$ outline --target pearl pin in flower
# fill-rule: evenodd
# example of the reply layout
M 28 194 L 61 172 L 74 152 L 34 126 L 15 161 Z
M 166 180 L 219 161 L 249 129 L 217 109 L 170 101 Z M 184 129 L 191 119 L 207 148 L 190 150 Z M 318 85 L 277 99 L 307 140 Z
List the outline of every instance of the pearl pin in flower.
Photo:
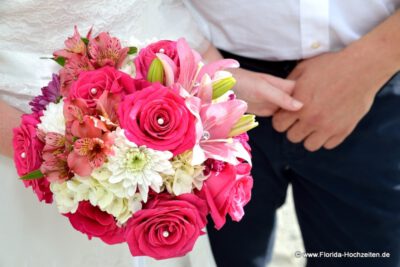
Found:
M 91 94 L 93 95 L 97 94 L 98 90 L 96 88 L 92 88 L 90 91 Z
M 159 118 L 158 117 L 157 122 L 159 125 L 163 125 L 165 121 L 164 120 L 163 118 Z
M 20 154 L 21 158 L 25 159 L 26 158 L 26 154 L 27 153 L 23 152 Z
M 208 131 L 204 131 L 202 137 L 203 140 L 208 140 L 210 137 L 210 133 Z
M 165 53 L 165 50 L 162 48 L 160 48 L 159 51 L 159 53 Z
M 164 235 L 162 236 L 166 238 L 170 236 L 168 235 L 171 234 L 167 231 L 165 231 L 161 234 Z

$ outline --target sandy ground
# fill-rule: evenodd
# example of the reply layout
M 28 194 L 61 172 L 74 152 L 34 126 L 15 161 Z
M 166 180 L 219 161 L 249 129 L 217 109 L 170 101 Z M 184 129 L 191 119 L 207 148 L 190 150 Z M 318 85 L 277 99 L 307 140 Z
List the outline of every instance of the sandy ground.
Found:
M 305 266 L 305 260 L 302 258 L 297 258 L 294 256 L 296 251 L 304 252 L 304 247 L 302 241 L 301 235 L 296 216 L 294 206 L 291 187 L 289 188 L 286 201 L 284 205 L 278 210 L 277 219 L 277 228 L 275 244 L 273 256 L 272 260 L 268 267 L 298 267 Z

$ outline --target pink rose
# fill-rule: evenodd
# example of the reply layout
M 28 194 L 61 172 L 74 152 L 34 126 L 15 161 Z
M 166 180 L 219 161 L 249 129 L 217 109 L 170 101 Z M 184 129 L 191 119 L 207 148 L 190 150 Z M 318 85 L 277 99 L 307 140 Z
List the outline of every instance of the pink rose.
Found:
M 126 233 L 125 237 L 133 256 L 139 256 L 143 255 L 150 256 L 158 260 L 163 259 L 182 256 L 191 251 L 197 238 L 203 233 L 202 230 L 206 224 L 207 206 L 204 200 L 192 194 L 184 194 L 174 198 L 166 194 L 160 194 L 148 202 L 143 210 L 136 212 L 127 224 Z
M 31 114 L 24 114 L 22 117 L 22 121 L 20 127 L 13 130 L 14 161 L 18 174 L 22 176 L 35 170 L 39 169 L 42 163 L 42 154 L 44 143 L 37 137 L 37 125 L 39 122 L 39 114 L 35 113 Z M 26 187 L 31 187 L 38 197 L 39 201 L 44 201 L 47 203 L 52 203 L 52 194 L 49 188 L 49 181 L 45 178 L 23 181 Z
M 135 58 L 136 74 L 136 78 L 146 79 L 149 68 L 152 62 L 156 57 L 156 53 L 162 53 L 166 55 L 173 60 L 175 64 L 179 67 L 179 60 L 177 51 L 176 46 L 176 42 L 167 40 L 162 40 L 151 44 L 144 48 L 140 49 L 138 56 Z
M 120 125 L 125 131 L 127 138 L 138 145 L 145 145 L 150 148 L 162 151 L 169 150 L 175 155 L 179 154 L 194 147 L 195 141 L 195 118 L 186 106 L 185 101 L 174 89 L 164 87 L 158 83 L 151 86 L 128 96 L 121 102 L 118 113 Z
M 135 80 L 125 73 L 117 70 L 115 68 L 107 66 L 96 70 L 88 71 L 81 72 L 78 78 L 72 85 L 69 95 L 70 99 L 75 99 L 80 98 L 86 100 L 89 106 L 94 106 L 94 100 L 100 98 L 104 91 L 108 91 L 115 94 L 121 94 L 123 95 L 132 93 L 136 90 L 135 87 Z
M 124 232 L 123 228 L 118 227 L 115 220 L 113 216 L 107 213 L 102 211 L 97 207 L 93 206 L 87 201 L 83 201 L 79 203 L 78 210 L 74 213 L 68 213 L 63 215 L 69 218 L 71 225 L 77 230 L 87 235 L 90 240 L 93 237 L 97 237 L 101 239 L 108 244 L 115 244 L 124 242 Z
M 253 186 L 253 180 L 250 175 L 251 167 L 248 163 L 241 163 L 236 166 L 237 175 L 236 176 L 236 182 L 233 188 L 232 195 L 232 199 L 229 210 L 228 209 L 229 214 L 233 221 L 239 222 L 244 215 L 244 206 L 250 201 L 251 197 L 251 190 Z
M 26 188 L 27 187 L 31 187 L 34 192 L 36 195 L 39 201 L 43 201 L 48 204 L 51 204 L 53 201 L 53 194 L 50 189 L 50 182 L 45 178 L 39 178 L 41 179 L 29 180 L 23 181 Z
M 40 121 L 39 120 L 39 114 L 34 113 L 32 114 L 23 114 L 20 127 L 13 130 L 13 135 L 14 161 L 19 175 L 22 176 L 32 171 L 39 169 L 42 161 L 41 153 L 45 144 L 39 140 L 37 136 L 37 125 Z
M 215 224 L 215 228 L 218 229 L 222 228 L 226 221 L 226 215 L 229 213 L 233 221 L 240 221 L 244 214 L 243 208 L 249 201 L 251 197 L 251 191 L 253 183 L 252 177 L 250 175 L 251 166 L 246 163 L 241 163 L 236 166 L 226 164 L 224 169 L 220 172 L 212 172 L 209 178 L 204 182 L 202 190 L 200 193 L 206 200 L 208 204 L 212 218 Z

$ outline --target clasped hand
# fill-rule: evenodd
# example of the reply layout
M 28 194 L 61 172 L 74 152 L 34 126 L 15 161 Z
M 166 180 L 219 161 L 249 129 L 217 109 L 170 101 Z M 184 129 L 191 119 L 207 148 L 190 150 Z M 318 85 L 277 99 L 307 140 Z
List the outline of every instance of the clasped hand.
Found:
M 246 100 L 249 104 L 249 112 L 262 116 L 272 116 L 273 128 L 279 132 L 286 132 L 287 138 L 294 143 L 302 142 L 307 150 L 316 151 L 321 148 L 332 149 L 341 144 L 352 132 L 371 107 L 377 91 L 384 83 L 385 79 L 376 79 L 372 67 L 362 62 L 353 63 L 355 59 L 343 52 L 330 52 L 303 61 L 292 71 L 287 80 L 263 74 L 250 72 L 239 82 L 244 83 L 254 82 L 252 90 L 239 90 L 238 96 Z

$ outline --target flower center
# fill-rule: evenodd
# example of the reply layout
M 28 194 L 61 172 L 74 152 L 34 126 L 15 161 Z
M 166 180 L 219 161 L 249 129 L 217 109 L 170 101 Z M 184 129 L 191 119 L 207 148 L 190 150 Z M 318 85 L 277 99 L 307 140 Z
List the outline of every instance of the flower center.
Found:
M 98 91 L 97 88 L 92 88 L 90 91 L 90 92 L 92 95 L 96 95 Z
M 125 159 L 126 163 L 126 167 L 130 170 L 135 172 L 136 171 L 140 171 L 144 169 L 148 162 L 147 159 L 147 155 L 142 151 L 141 151 L 137 148 L 133 148 L 128 151 Z

